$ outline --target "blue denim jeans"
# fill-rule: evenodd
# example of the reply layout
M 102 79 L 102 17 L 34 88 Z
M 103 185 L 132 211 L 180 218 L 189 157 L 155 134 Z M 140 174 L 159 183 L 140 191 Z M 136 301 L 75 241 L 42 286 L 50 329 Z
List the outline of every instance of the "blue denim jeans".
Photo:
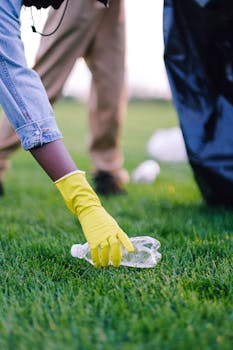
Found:
M 0 102 L 10 122 L 19 136 L 24 149 L 26 150 L 63 138 L 56 123 L 53 111 L 44 88 L 37 73 L 27 67 L 23 44 L 21 40 L 20 25 L 20 12 L 22 4 L 22 0 L 0 0 Z

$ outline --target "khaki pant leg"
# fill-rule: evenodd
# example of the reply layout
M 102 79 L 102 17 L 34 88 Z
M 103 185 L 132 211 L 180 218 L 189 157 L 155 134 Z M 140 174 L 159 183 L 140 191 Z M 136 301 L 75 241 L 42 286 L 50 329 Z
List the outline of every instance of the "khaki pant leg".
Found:
M 0 130 L 0 182 L 1 180 L 2 182 L 5 171 L 9 168 L 9 164 L 10 164 L 8 159 L 11 154 L 20 147 L 21 143 L 19 138 L 12 127 L 7 118 L 4 114 L 1 119 Z
M 120 147 L 120 142 L 122 129 L 123 117 L 125 111 L 126 99 L 124 83 L 125 61 L 125 27 L 124 4 L 124 0 L 111 0 L 110 6 L 105 12 L 105 14 L 99 26 L 95 37 L 86 57 L 86 61 L 92 73 L 92 81 L 89 108 L 89 125 L 90 129 L 89 142 L 89 146 L 90 154 L 96 170 L 108 171 L 114 173 L 120 172 L 123 164 L 123 156 Z
M 104 8 L 95 8 L 93 0 L 70 0 L 62 23 L 58 30 L 52 35 L 48 37 L 42 37 L 36 58 L 36 62 L 34 68 L 39 74 L 47 92 L 50 102 L 53 103 L 59 96 L 62 90 L 63 86 L 73 67 L 77 59 L 84 56 L 91 41 L 95 33 L 104 12 Z M 58 10 L 50 10 L 44 29 L 44 33 L 50 33 L 57 25 L 63 12 L 64 6 L 63 6 Z

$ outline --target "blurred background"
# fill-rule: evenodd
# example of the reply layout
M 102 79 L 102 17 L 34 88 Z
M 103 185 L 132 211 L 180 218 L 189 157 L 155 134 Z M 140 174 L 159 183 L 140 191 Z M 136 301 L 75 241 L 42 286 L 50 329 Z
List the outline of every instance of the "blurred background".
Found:
M 125 0 L 127 32 L 126 73 L 126 81 L 128 88 L 129 98 L 146 99 L 156 98 L 169 100 L 171 96 L 164 65 L 163 58 L 163 45 L 162 22 L 163 0 L 151 0 L 139 1 Z M 83 60 L 78 60 L 65 85 L 63 91 L 64 96 L 69 96 L 74 97 L 81 101 L 85 102 L 88 98 L 90 79 L 90 74 Z M 32 66 L 39 43 L 40 35 L 32 32 L 31 29 L 32 21 L 30 9 L 23 8 L 21 13 L 22 19 L 22 36 L 25 46 L 26 57 L 30 66 Z M 33 16 L 37 31 L 41 31 L 47 16 L 47 10 L 43 10 L 39 11 L 33 10 Z

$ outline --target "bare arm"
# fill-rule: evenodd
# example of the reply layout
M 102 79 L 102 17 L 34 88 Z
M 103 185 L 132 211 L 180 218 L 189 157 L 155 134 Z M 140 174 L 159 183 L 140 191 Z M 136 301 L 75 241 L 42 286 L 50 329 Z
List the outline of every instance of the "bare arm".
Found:
M 40 147 L 35 148 L 30 150 L 31 153 L 36 160 L 52 180 L 55 181 L 69 173 L 78 169 L 71 157 L 67 149 L 62 140 L 57 140 L 52 142 L 51 142 Z

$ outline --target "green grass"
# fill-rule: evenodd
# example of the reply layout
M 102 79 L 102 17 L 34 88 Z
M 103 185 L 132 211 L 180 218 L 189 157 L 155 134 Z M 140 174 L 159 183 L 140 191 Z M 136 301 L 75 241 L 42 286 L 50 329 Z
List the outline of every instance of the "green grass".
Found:
M 90 350 L 139 350 L 176 349 L 180 350 L 203 349 L 231 349 L 233 340 L 232 277 L 232 250 L 233 212 L 222 208 L 209 208 L 203 203 L 188 164 L 161 165 L 161 174 L 152 185 L 128 184 L 128 195 L 115 198 L 102 199 L 103 204 L 130 236 L 149 235 L 161 241 L 162 260 L 155 269 L 142 270 L 123 267 L 96 270 L 86 262 L 72 258 L 69 253 L 72 243 L 85 242 L 77 219 L 67 210 L 56 189 L 27 152 L 20 151 L 12 156 L 12 167 L 5 180 L 6 196 L 0 202 L 0 349 Z M 177 124 L 177 118 L 172 105 L 160 102 L 134 102 L 129 105 L 127 120 L 122 143 L 126 159 L 125 167 L 130 171 L 148 157 L 144 146 L 156 128 L 173 126 Z M 64 134 L 65 142 L 80 168 L 92 171 L 86 147 L 87 133 L 87 123 L 85 107 L 72 102 L 61 101 L 56 107 L 57 120 Z

